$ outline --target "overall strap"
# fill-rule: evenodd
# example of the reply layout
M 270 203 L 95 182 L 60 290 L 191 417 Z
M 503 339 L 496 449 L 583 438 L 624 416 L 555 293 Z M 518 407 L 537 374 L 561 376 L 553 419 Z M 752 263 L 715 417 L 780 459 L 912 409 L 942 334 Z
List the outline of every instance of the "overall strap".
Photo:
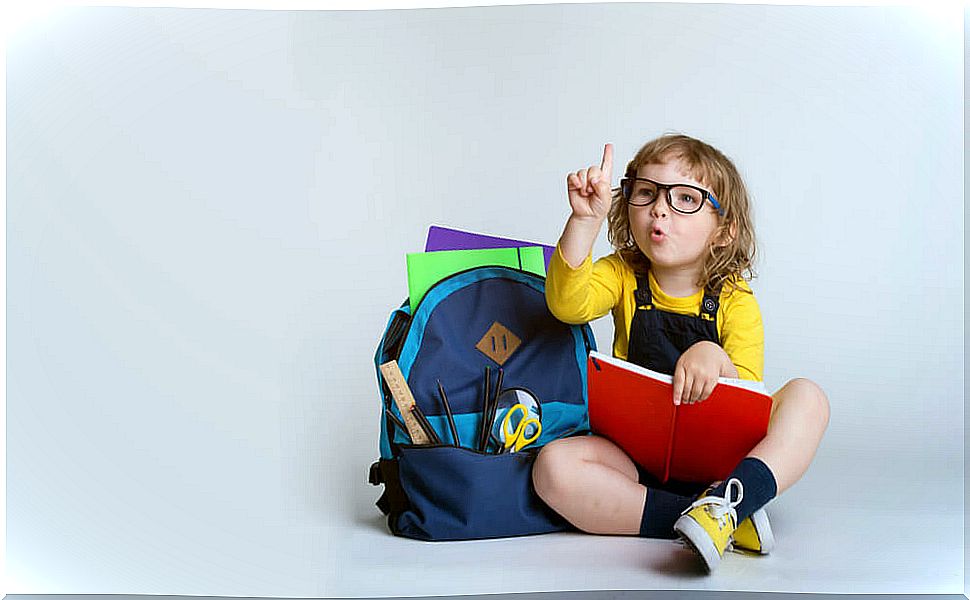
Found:
M 700 312 L 699 316 L 706 321 L 715 321 L 718 308 L 719 308 L 719 291 L 705 290 L 705 293 L 701 303 Z
M 634 293 L 636 308 L 642 308 L 648 310 L 653 309 L 652 300 L 652 295 L 650 290 L 648 276 L 638 274 L 636 277 L 637 287 Z

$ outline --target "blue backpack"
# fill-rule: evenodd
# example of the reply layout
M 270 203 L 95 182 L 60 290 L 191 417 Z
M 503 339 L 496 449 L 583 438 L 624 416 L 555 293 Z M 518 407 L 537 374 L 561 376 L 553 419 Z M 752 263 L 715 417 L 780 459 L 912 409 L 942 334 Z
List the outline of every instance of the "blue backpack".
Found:
M 392 313 L 374 356 L 381 401 L 380 459 L 370 467 L 369 480 L 372 485 L 384 484 L 384 492 L 377 502 L 393 534 L 423 540 L 465 540 L 544 533 L 574 528 L 538 498 L 531 481 L 532 465 L 540 448 L 555 439 L 588 433 L 586 370 L 588 352 L 596 347 L 590 326 L 563 324 L 547 310 L 544 277 L 507 267 L 477 267 L 449 276 L 431 287 L 411 315 L 407 300 Z M 532 417 L 541 417 L 541 436 L 519 451 L 496 452 L 502 445 L 495 438 L 482 449 L 483 401 L 487 366 L 494 373 L 501 369 L 501 390 L 527 390 L 539 405 Z M 411 440 L 379 366 L 395 359 L 416 402 L 440 440 L 417 446 Z M 445 391 L 451 420 L 439 393 L 438 382 Z M 492 422 L 501 430 L 502 412 Z M 453 439 L 452 423 L 459 440 Z

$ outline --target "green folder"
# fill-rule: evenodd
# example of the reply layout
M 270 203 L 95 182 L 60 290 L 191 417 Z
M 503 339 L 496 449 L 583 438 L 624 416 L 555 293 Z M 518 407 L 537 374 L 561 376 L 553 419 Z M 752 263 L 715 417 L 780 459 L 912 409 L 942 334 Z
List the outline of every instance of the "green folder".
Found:
M 544 255 L 541 247 L 533 247 L 454 250 L 413 253 L 406 254 L 408 277 L 409 298 L 412 315 L 423 297 L 432 286 L 449 275 L 475 267 L 484 266 L 504 266 L 531 272 L 544 277 L 546 273 Z

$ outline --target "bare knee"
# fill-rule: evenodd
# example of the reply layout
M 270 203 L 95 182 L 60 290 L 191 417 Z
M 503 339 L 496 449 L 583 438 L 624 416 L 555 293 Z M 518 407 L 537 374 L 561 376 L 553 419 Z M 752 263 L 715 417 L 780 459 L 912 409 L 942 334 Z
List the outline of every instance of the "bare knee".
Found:
M 537 494 L 546 502 L 560 494 L 564 488 L 571 463 L 581 459 L 573 450 L 568 437 L 550 442 L 541 449 L 535 460 L 532 471 L 532 481 Z
M 587 493 L 588 481 L 592 468 L 594 472 L 600 471 L 597 467 L 614 471 L 635 482 L 639 479 L 637 468 L 630 458 L 614 443 L 600 436 L 590 435 L 568 437 L 551 442 L 542 448 L 537 456 L 532 468 L 532 480 L 535 491 L 544 502 L 555 509 L 578 494 Z
M 811 413 L 818 418 L 820 425 L 823 430 L 828 426 L 830 415 L 830 408 L 827 396 L 821 388 L 812 380 L 805 378 L 796 378 L 787 383 L 784 389 L 788 390 L 799 397 L 801 402 L 805 402 L 809 404 L 811 408 Z

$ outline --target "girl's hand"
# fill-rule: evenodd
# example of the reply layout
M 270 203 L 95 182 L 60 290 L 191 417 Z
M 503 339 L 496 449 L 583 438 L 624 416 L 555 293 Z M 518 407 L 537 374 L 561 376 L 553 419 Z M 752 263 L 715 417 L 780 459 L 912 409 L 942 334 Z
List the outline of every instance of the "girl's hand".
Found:
M 716 385 L 719 376 L 729 376 L 736 371 L 725 351 L 718 344 L 708 341 L 702 341 L 694 344 L 683 353 L 676 364 L 673 376 L 674 405 L 691 404 L 704 401 L 708 398 Z
M 604 148 L 603 160 L 600 167 L 592 166 L 567 175 L 567 189 L 573 217 L 601 221 L 606 218 L 612 202 L 611 182 L 612 178 L 612 159 L 613 151 L 612 144 L 607 143 Z

